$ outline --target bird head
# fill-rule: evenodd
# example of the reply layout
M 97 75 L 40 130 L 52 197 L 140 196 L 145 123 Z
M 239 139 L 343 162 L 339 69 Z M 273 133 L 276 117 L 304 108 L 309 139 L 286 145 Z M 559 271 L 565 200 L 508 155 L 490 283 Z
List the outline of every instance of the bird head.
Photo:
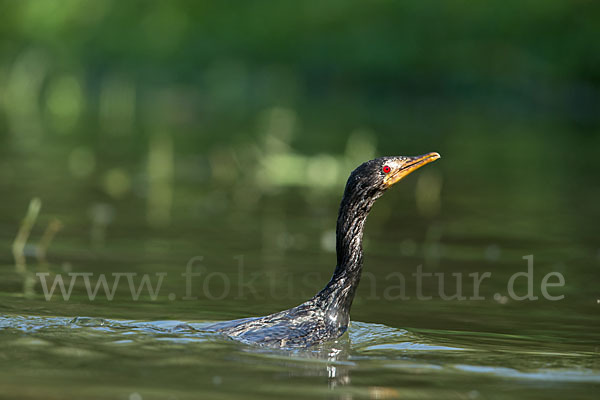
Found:
M 435 152 L 425 154 L 411 157 L 407 156 L 398 156 L 382 157 L 365 162 L 353 171 L 348 181 L 346 190 L 357 191 L 361 192 L 366 190 L 373 193 L 374 196 L 377 197 L 408 175 L 423 166 L 440 158 L 439 154 Z

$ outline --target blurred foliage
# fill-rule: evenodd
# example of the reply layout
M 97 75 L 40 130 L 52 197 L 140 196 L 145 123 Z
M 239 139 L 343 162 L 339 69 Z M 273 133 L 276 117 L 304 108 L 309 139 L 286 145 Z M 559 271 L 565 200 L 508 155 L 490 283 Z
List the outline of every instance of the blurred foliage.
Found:
M 450 155 L 442 169 L 465 172 L 514 194 L 532 187 L 531 170 L 536 191 L 567 192 L 540 178 L 549 175 L 564 184 L 574 173 L 588 179 L 589 162 L 599 166 L 591 152 L 597 147 L 600 124 L 600 3 L 591 0 L 469 1 L 354 1 L 249 2 L 167 1 L 0 0 L 0 134 L 4 188 L 17 193 L 13 203 L 21 205 L 40 192 L 114 200 L 126 199 L 131 192 L 147 198 L 149 224 L 169 223 L 166 208 L 173 208 L 173 185 L 180 181 L 221 186 L 237 204 L 255 204 L 259 195 L 282 186 L 307 186 L 318 190 L 340 187 L 351 168 L 366 159 L 382 154 L 413 154 L 436 150 Z M 427 216 L 441 209 L 437 199 L 443 178 L 427 175 L 417 197 L 429 203 L 418 207 Z M 85 182 L 80 190 L 65 190 L 65 178 Z M 571 172 L 550 161 L 563 156 Z M 180 196 L 196 194 L 180 187 Z
M 90 122 L 100 117 L 111 120 L 97 126 L 112 131 L 123 124 L 130 129 L 148 131 L 148 125 L 163 124 L 203 135 L 199 143 L 229 142 L 232 138 L 209 135 L 217 131 L 244 135 L 257 112 L 274 105 L 296 108 L 302 115 L 303 133 L 314 139 L 298 144 L 306 149 L 321 146 L 331 152 L 340 147 L 340 133 L 365 125 L 385 133 L 406 132 L 406 137 L 445 127 L 455 113 L 486 113 L 494 120 L 546 118 L 563 121 L 581 128 L 597 128 L 600 105 L 600 28 L 597 22 L 600 8 L 596 1 L 560 1 L 556 0 L 467 2 L 463 1 L 380 1 L 224 2 L 184 1 L 6 1 L 0 3 L 0 57 L 5 117 L 13 130 L 13 112 L 43 118 L 42 124 L 60 132 L 73 130 L 92 136 Z M 405 140 L 396 139 L 393 145 L 404 144 Z

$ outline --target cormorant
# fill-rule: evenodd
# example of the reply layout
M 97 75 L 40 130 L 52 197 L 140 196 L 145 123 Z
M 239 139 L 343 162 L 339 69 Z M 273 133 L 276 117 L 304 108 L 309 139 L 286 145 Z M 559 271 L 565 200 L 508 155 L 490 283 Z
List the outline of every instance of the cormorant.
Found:
M 311 299 L 293 308 L 266 316 L 247 318 L 218 323 L 210 326 L 206 329 L 220 332 L 232 338 L 245 342 L 277 347 L 306 347 L 339 337 L 347 330 L 350 319 L 349 314 L 353 299 L 360 279 L 363 261 L 362 241 L 364 225 L 368 214 L 375 201 L 390 187 L 417 169 L 441 157 L 438 153 L 433 152 L 414 157 L 399 156 L 393 157 L 383 157 L 368 161 L 362 164 L 351 173 L 346 185 L 337 220 L 336 237 L 337 264 L 330 282 Z

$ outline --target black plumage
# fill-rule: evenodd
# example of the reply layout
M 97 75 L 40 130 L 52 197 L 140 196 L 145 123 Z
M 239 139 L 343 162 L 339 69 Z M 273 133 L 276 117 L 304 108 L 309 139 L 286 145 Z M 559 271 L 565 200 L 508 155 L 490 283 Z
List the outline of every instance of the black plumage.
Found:
M 207 328 L 248 343 L 253 343 L 277 347 L 307 347 L 328 340 L 338 338 L 347 330 L 350 319 L 349 313 L 360 279 L 363 262 L 362 240 L 365 221 L 375 201 L 391 186 L 416 169 L 439 158 L 438 153 L 429 153 L 418 157 L 383 157 L 365 162 L 353 171 L 348 179 L 340 206 L 336 230 L 337 265 L 329 283 L 311 299 L 293 308 L 263 317 L 248 318 L 218 323 Z

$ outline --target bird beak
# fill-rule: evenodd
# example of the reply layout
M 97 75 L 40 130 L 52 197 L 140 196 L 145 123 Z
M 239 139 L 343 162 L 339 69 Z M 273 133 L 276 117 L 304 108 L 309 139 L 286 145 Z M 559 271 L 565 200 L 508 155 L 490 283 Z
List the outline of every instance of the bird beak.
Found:
M 437 152 L 432 152 L 423 155 L 412 157 L 406 158 L 401 161 L 396 171 L 390 174 L 384 178 L 384 184 L 388 187 L 393 185 L 414 171 L 429 163 L 433 162 L 441 157 Z

